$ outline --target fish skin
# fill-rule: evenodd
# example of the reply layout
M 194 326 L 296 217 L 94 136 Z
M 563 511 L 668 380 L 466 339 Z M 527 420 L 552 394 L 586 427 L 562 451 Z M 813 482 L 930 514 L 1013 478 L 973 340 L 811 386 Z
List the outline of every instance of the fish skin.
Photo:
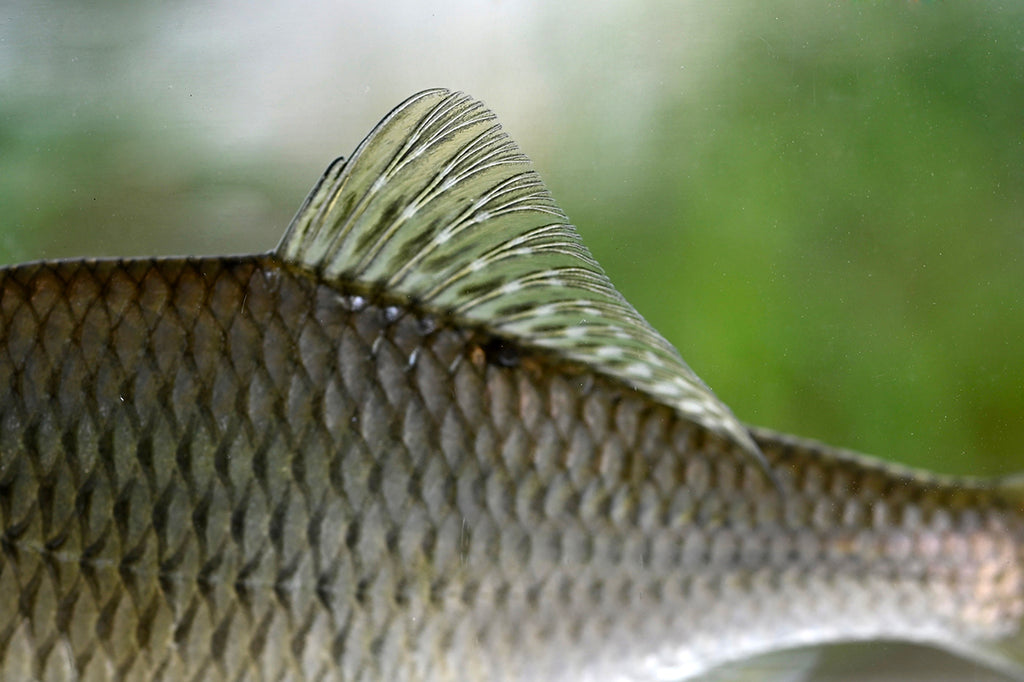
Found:
M 881 637 L 926 642 L 976 658 L 1019 677 L 1024 518 L 1020 483 L 936 477 L 758 428 L 750 431 L 772 477 L 742 442 L 695 420 L 661 399 L 552 348 L 534 346 L 364 282 L 334 278 L 276 253 L 259 256 L 36 263 L 0 269 L 0 680 L 549 680 L 616 681 L 689 679 L 728 662 L 793 646 Z
M 669 668 L 693 674 L 712 664 L 783 644 L 882 636 L 949 641 L 991 639 L 1016 631 L 1022 610 L 1021 515 L 989 485 L 924 477 L 768 432 L 754 433 L 785 492 L 781 498 L 737 446 L 616 383 L 540 352 L 492 350 L 494 339 L 361 292 L 345 292 L 269 258 L 58 262 L 0 270 L 0 510 L 3 532 L 0 578 L 0 679 L 275 680 L 664 679 Z

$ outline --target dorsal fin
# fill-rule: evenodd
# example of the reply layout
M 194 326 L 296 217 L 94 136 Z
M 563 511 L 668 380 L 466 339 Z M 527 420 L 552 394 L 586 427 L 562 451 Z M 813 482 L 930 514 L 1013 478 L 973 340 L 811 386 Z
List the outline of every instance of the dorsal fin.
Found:
M 339 160 L 328 169 L 293 220 L 276 251 L 280 258 L 310 268 L 327 280 L 355 282 L 410 299 L 423 307 L 483 328 L 527 347 L 539 347 L 584 364 L 674 407 L 681 415 L 738 443 L 765 468 L 765 461 L 745 428 L 684 362 L 675 349 L 636 312 L 613 286 L 515 143 L 504 133 L 491 110 L 465 95 L 435 88 L 411 97 L 388 114 L 358 147 L 347 163 Z

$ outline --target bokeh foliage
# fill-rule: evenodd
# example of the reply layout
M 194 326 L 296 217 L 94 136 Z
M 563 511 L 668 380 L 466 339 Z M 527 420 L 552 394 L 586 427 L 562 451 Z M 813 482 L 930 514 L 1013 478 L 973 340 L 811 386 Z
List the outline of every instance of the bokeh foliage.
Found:
M 677 94 L 667 87 L 636 163 L 623 176 L 599 175 L 590 187 L 578 173 L 554 180 L 564 203 L 583 208 L 570 213 L 625 293 L 683 352 L 694 368 L 744 419 L 943 471 L 980 474 L 1024 469 L 1024 280 L 1024 5 L 859 3 L 770 4 L 733 17 L 731 48 L 697 86 Z M 572 158 L 588 154 L 585 141 Z

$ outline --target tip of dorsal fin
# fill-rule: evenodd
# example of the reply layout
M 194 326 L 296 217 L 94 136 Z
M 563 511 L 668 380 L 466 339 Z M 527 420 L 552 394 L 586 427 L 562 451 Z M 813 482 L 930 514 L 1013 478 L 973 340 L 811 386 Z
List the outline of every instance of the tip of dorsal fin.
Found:
M 367 136 L 346 163 L 340 160 L 331 165 L 298 212 L 275 252 L 283 259 L 307 267 L 328 280 L 354 282 L 416 301 L 420 306 L 512 339 L 527 347 L 543 348 L 590 367 L 674 407 L 681 415 L 738 443 L 765 467 L 764 459 L 745 428 L 690 369 L 674 348 L 635 311 L 609 281 L 523 154 L 484 105 L 460 93 L 437 89 L 417 93 L 390 112 Z

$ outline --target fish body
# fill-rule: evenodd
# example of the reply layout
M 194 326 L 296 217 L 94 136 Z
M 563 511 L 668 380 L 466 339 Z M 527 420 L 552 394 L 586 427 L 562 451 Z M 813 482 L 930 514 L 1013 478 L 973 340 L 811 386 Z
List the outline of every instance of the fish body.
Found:
M 927 475 L 739 423 L 668 345 L 615 291 L 491 113 L 463 95 L 428 90 L 394 110 L 347 161 L 331 165 L 274 252 L 258 256 L 37 263 L 0 269 L 0 680 L 533 680 L 626 681 L 691 679 L 721 665 L 784 648 L 838 641 L 885 638 L 934 643 L 1018 675 L 1024 587 L 1022 492 L 1017 482 L 955 480 Z

